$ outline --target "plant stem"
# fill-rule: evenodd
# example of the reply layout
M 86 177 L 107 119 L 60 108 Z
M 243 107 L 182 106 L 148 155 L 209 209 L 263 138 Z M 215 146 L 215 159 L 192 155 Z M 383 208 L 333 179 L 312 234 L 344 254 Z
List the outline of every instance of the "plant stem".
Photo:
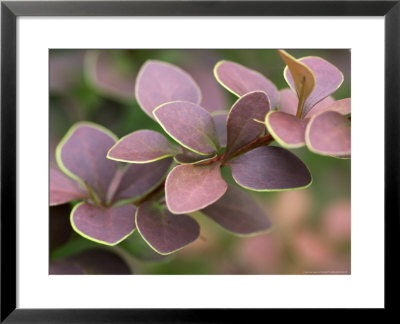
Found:
M 226 160 L 224 155 L 221 156 L 221 161 L 222 165 L 226 162 L 253 149 L 257 148 L 257 147 L 269 145 L 272 141 L 274 141 L 273 137 L 269 134 L 268 134 L 254 140 L 248 144 L 242 147 L 233 154 Z
M 274 141 L 273 137 L 269 134 L 268 134 L 264 136 L 256 139 L 246 145 L 242 147 L 233 154 L 229 156 L 226 158 L 225 154 L 222 154 L 210 160 L 197 164 L 198 166 L 202 166 L 211 164 L 215 162 L 220 161 L 222 166 L 228 161 L 251 150 L 260 146 L 264 146 L 268 145 L 273 141 Z

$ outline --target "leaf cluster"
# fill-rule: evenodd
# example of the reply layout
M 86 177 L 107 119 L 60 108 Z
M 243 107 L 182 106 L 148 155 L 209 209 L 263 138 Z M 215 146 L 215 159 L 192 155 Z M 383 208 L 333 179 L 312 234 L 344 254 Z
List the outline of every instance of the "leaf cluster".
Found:
M 74 206 L 69 219 L 75 232 L 93 241 L 108 245 L 116 245 L 137 230 L 150 247 L 161 254 L 170 254 L 199 238 L 200 226 L 190 214 L 199 210 L 226 230 L 239 235 L 252 235 L 269 230 L 272 224 L 266 215 L 244 191 L 236 186 L 227 184 L 221 174 L 221 168 L 229 168 L 238 186 L 253 191 L 276 191 L 302 189 L 311 185 L 312 177 L 306 165 L 288 149 L 306 146 L 313 152 L 343 158 L 350 158 L 350 98 L 336 101 L 329 96 L 342 84 L 343 75 L 334 65 L 318 57 L 295 58 L 281 49 L 279 53 L 287 66 L 283 72 L 290 88 L 278 91 L 273 82 L 256 71 L 230 61 L 220 61 L 215 65 L 214 76 L 223 87 L 238 97 L 232 107 L 222 111 L 202 105 L 204 94 L 190 75 L 178 67 L 164 62 L 149 60 L 141 68 L 136 79 L 135 97 L 142 110 L 164 129 L 168 137 L 153 130 L 138 130 L 119 139 L 102 126 L 87 122 L 78 123 L 72 127 L 58 145 L 56 153 L 58 167 L 50 170 L 50 204 L 54 206 L 77 200 L 82 201 Z M 269 145 L 275 141 L 282 147 Z

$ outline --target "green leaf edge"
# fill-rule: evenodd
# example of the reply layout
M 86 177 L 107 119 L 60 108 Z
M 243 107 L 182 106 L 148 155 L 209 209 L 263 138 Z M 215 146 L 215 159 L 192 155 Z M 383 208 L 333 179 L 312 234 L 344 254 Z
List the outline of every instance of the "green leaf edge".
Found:
M 195 241 L 196 240 L 197 240 L 200 234 L 200 226 L 197 221 L 190 216 L 186 214 L 184 215 L 191 218 L 198 224 L 199 228 L 199 235 L 192 241 L 179 248 L 172 251 L 171 252 L 163 253 L 159 251 L 154 247 L 150 244 L 141 232 L 139 227 L 137 223 L 137 217 L 140 206 L 139 206 L 136 211 L 135 214 L 135 222 L 136 228 L 143 239 L 150 247 L 152 249 L 157 253 L 161 255 L 169 255 L 178 251 L 184 248 Z
M 76 233 L 87 239 L 97 243 L 109 246 L 114 246 L 118 244 L 124 240 L 132 234 L 136 229 L 136 227 L 133 230 L 115 243 L 111 243 L 106 241 L 99 240 L 89 236 L 79 230 L 76 226 L 73 220 L 74 213 L 77 208 L 85 203 L 86 202 L 81 202 L 76 205 L 75 205 L 71 211 L 70 216 L 70 222 L 72 227 Z M 135 226 L 136 226 L 136 222 L 135 221 Z
M 173 158 L 173 160 L 180 165 L 195 165 L 211 160 L 217 156 L 217 153 L 214 154 L 214 155 L 209 158 L 207 158 L 197 161 L 190 163 L 185 163 L 181 162 L 175 158 L 177 157 L 175 155 Z
M 170 142 L 171 148 L 172 152 L 172 148 L 177 152 L 163 155 L 157 158 L 152 159 L 143 161 L 131 160 L 118 159 L 111 156 L 110 157 L 110 152 L 123 140 L 127 137 L 131 135 L 136 132 L 132 132 L 120 138 L 108 151 L 106 157 L 111 160 L 115 161 L 128 163 L 135 164 L 145 164 L 158 161 L 165 158 L 174 156 L 174 155 L 179 153 L 178 149 L 175 147 Z M 163 136 L 162 134 L 159 135 Z
M 312 116 L 309 121 L 306 128 L 305 135 L 306 145 L 309 150 L 314 153 L 319 155 L 326 156 L 343 159 L 351 159 L 351 157 L 349 158 L 343 157 L 339 157 L 342 155 L 347 155 L 351 154 L 351 151 L 349 152 L 329 153 L 317 150 L 312 146 L 310 141 L 309 134 L 311 126 L 315 117 L 318 116 L 323 113 L 327 112 L 329 111 L 323 111 L 319 113 Z M 338 114 L 342 116 L 344 116 L 337 112 L 336 113 Z
M 225 114 L 227 115 L 229 114 L 229 110 L 216 110 L 218 111 L 214 111 L 209 114 L 213 117 Z
M 143 108 L 138 95 L 138 85 L 144 69 L 148 64 L 153 62 L 168 65 L 176 69 L 185 74 L 190 78 L 197 89 L 198 95 L 198 102 L 194 103 L 199 105 L 201 105 L 200 104 L 202 100 L 202 93 L 200 88 L 197 83 L 190 74 L 181 68 L 175 65 L 168 62 L 157 60 L 152 59 L 150 60 L 146 60 L 140 68 L 136 78 L 134 90 L 134 97 L 136 101 L 139 106 L 147 115 L 153 119 L 154 119 L 154 112 L 159 106 L 154 108 L 151 113 L 149 113 Z
M 78 182 L 82 187 L 86 187 L 84 181 L 76 175 L 69 170 L 63 163 L 61 157 L 61 152 L 64 145 L 69 139 L 74 132 L 75 132 L 77 128 L 81 126 L 85 126 L 93 128 L 98 130 L 109 136 L 116 142 L 119 139 L 116 135 L 106 128 L 102 126 L 92 122 L 85 121 L 83 122 L 78 122 L 72 125 L 64 136 L 57 145 L 55 154 L 56 156 L 56 161 L 58 165 L 62 172 L 63 172 L 69 177 Z
M 291 144 L 286 142 L 277 135 L 274 131 L 272 127 L 269 123 L 269 117 L 272 113 L 276 113 L 281 111 L 277 111 L 271 110 L 273 111 L 268 112 L 265 118 L 265 124 L 268 131 L 273 137 L 275 141 L 283 147 L 286 148 L 300 148 L 305 146 L 306 145 L 305 141 L 298 144 Z
M 156 115 L 156 113 L 159 109 L 168 104 L 175 103 L 186 103 L 195 104 L 190 102 L 182 101 L 170 101 L 172 102 L 168 102 L 164 103 L 157 107 L 153 110 L 153 114 L 156 120 L 167 134 L 182 146 L 191 151 L 199 155 L 209 155 L 213 153 L 215 153 L 219 151 L 219 143 L 217 138 L 216 137 L 217 142 L 215 142 L 211 140 L 210 143 L 215 144 L 213 145 L 214 152 L 210 153 L 205 153 L 197 151 L 194 149 L 186 145 L 181 142 L 175 137 L 169 133 Z M 196 104 L 197 105 L 202 108 L 200 105 Z M 213 118 L 210 114 L 211 119 Z M 208 110 L 207 113 L 209 113 Z M 204 108 L 203 109 L 206 111 Z M 215 124 L 214 127 L 215 129 Z
M 168 193 L 166 189 L 165 191 L 165 199 L 168 210 L 173 214 L 179 215 L 180 214 L 188 214 L 193 212 L 198 211 L 212 204 L 218 200 L 226 193 L 228 186 L 228 185 L 224 179 L 223 179 L 221 173 L 220 175 L 222 180 L 224 181 L 225 185 L 225 189 L 221 196 L 206 205 L 205 205 L 200 208 L 194 210 L 190 210 L 181 212 L 177 212 L 170 209 L 168 201 Z M 180 166 L 180 165 L 176 166 L 175 166 L 168 175 L 166 179 L 166 183 L 168 182 L 168 178 L 169 178 L 171 174 L 174 169 Z M 201 167 L 203 166 L 199 166 L 197 167 Z M 215 162 L 218 163 L 220 162 Z

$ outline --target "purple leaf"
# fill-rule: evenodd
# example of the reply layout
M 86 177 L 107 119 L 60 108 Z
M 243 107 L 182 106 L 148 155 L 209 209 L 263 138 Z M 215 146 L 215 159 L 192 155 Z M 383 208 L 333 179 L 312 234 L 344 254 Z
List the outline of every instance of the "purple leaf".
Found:
M 161 254 L 170 254 L 182 248 L 197 239 L 200 232 L 200 228 L 198 223 L 190 217 L 186 215 L 176 215 L 172 214 L 164 207 L 153 201 L 149 201 L 140 205 L 136 213 L 136 225 L 140 233 L 146 242 L 155 250 Z
M 131 163 L 147 163 L 162 159 L 174 155 L 179 152 L 162 134 L 152 130 L 139 130 L 123 137 L 110 149 L 107 155 L 108 158 L 113 160 Z
M 68 260 L 77 264 L 85 270 L 85 274 L 104 275 L 112 275 L 131 274 L 131 270 L 126 263 L 120 256 L 115 253 L 101 249 L 90 249 L 92 250 L 87 250 L 68 258 Z
M 243 235 L 253 234 L 259 232 L 268 230 L 271 226 L 271 223 L 262 210 L 249 196 L 237 187 L 229 185 L 227 190 L 223 197 L 213 204 L 212 204 L 201 211 L 208 216 L 225 229 L 231 232 Z
M 176 166 L 169 174 L 166 181 L 165 190 L 167 206 L 172 213 L 177 214 L 189 213 L 198 210 L 202 209 L 218 200 L 225 192 L 228 186 L 221 176 L 220 169 L 220 163 L 215 162 L 210 165 L 203 166 L 183 165 Z
M 49 245 L 50 251 L 52 251 L 65 243 L 71 237 L 72 231 L 70 224 L 69 218 L 71 210 L 70 205 L 64 205 L 49 207 Z
M 309 149 L 314 152 L 322 155 L 347 156 L 351 154 L 351 125 L 349 120 L 344 116 L 339 113 L 332 111 L 326 111 L 312 117 L 306 129 L 306 142 Z
M 250 92 L 257 91 L 264 91 L 268 96 L 271 108 L 274 108 L 278 104 L 279 96 L 278 90 L 274 84 L 260 73 L 233 62 L 225 61 L 219 61 L 214 68 L 214 75 L 219 83 L 228 90 L 237 96 L 240 97 Z
M 332 97 L 328 97 L 323 100 L 313 107 L 311 111 L 308 113 L 306 117 L 311 117 L 321 112 L 326 111 L 335 111 L 343 115 L 347 115 L 351 113 L 351 98 L 348 98 L 335 101 L 332 98 L 331 102 L 328 102 L 324 105 L 322 105 L 327 99 Z
M 71 224 L 75 231 L 84 237 L 95 242 L 110 245 L 116 245 L 132 233 L 135 229 L 134 215 L 137 209 L 132 205 L 126 205 L 118 207 L 105 208 L 98 206 L 82 202 L 74 207 L 71 213 Z
M 257 91 L 255 92 L 251 92 L 241 97 L 232 107 L 227 120 L 227 145 L 225 153 L 226 157 L 228 157 L 242 147 L 259 137 L 265 130 L 265 125 L 257 122 L 253 119 L 264 120 L 266 115 L 270 109 L 270 104 L 267 95 L 263 92 Z
M 121 57 L 114 57 L 119 51 L 108 50 L 96 51 L 98 50 L 87 51 L 86 61 L 85 59 L 87 75 L 92 83 L 102 92 L 119 101 L 132 101 L 134 98 L 134 89 L 136 69 L 128 64 L 121 66 L 118 64 L 118 60 L 121 60 Z
M 79 187 L 78 183 L 64 175 L 62 172 L 56 169 L 50 168 L 50 206 L 60 205 L 75 200 L 80 200 L 85 199 L 90 197 L 87 191 Z
M 218 111 L 214 113 L 213 112 L 212 116 L 216 129 L 219 142 L 221 147 L 226 147 L 227 141 L 227 122 L 228 112 L 226 111 Z
M 168 158 L 147 164 L 134 164 L 129 166 L 129 167 L 123 175 L 121 181 L 114 197 L 113 201 L 126 200 L 134 201 L 148 193 L 161 183 L 166 176 L 172 162 L 172 158 Z
M 155 108 L 167 102 L 176 101 L 185 101 L 199 104 L 201 100 L 201 94 L 198 86 L 189 74 L 174 65 L 157 61 L 147 61 L 142 67 L 139 73 L 136 81 L 135 92 L 137 101 L 141 108 L 152 118 L 154 118 L 152 113 Z
M 85 182 L 93 189 L 100 199 L 104 201 L 108 186 L 113 176 L 116 169 L 117 163 L 106 158 L 107 152 L 116 143 L 116 137 L 109 131 L 101 126 L 90 123 L 78 123 L 71 127 L 59 144 L 56 151 L 57 161 L 62 171 L 79 182 Z
M 311 109 L 320 101 L 334 92 L 339 88 L 343 81 L 343 75 L 335 66 L 323 59 L 319 57 L 306 57 L 298 60 L 303 63 L 309 67 L 313 73 L 315 77 L 315 88 L 305 101 L 304 108 L 302 112 L 302 116 L 306 116 Z M 290 71 L 286 68 L 285 73 L 286 78 L 292 89 L 295 89 L 294 82 Z
M 294 189 L 300 189 L 308 187 L 312 183 L 312 178 L 310 172 L 301 160 L 295 155 L 289 151 L 280 147 L 268 146 L 263 146 L 255 149 L 229 162 L 232 170 L 232 175 L 236 182 L 243 187 L 251 190 L 260 191 L 278 191 Z
M 309 120 L 302 120 L 292 115 L 282 112 L 276 111 L 272 111 L 268 113 L 265 119 L 266 126 L 269 132 L 278 143 L 282 146 L 288 148 L 294 148 L 301 147 L 305 145 L 305 131 L 308 121 Z
M 206 155 L 211 154 L 218 150 L 218 140 L 214 123 L 212 117 L 205 109 L 198 105 L 187 102 L 171 102 L 160 106 L 153 112 L 154 116 L 168 134 L 184 147 L 196 153 Z

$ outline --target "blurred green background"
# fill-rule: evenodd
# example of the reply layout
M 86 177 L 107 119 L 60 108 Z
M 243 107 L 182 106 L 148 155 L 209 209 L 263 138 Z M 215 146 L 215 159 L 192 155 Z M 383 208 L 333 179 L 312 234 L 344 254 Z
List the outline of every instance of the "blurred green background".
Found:
M 116 253 L 126 262 L 134 274 L 271 274 L 350 273 L 350 160 L 319 156 L 304 148 L 291 150 L 308 165 L 313 177 L 313 184 L 306 190 L 271 193 L 259 193 L 249 192 L 272 220 L 274 227 L 270 232 L 252 237 L 239 237 L 225 231 L 200 213 L 192 214 L 201 225 L 201 236 L 196 242 L 168 257 L 159 256 L 148 247 L 137 232 L 116 247 L 106 247 L 89 241 L 72 232 L 68 218 L 68 207 L 50 210 L 50 257 L 52 261 L 63 260 L 91 248 L 102 248 Z M 120 137 L 139 129 L 154 129 L 165 134 L 161 128 L 141 110 L 134 98 L 134 86 L 137 73 L 144 62 L 150 58 L 172 63 L 188 71 L 200 86 L 203 96 L 202 106 L 210 110 L 225 110 L 230 108 L 237 98 L 221 87 L 213 77 L 214 64 L 222 59 L 236 62 L 258 71 L 270 79 L 280 89 L 288 87 L 283 76 L 284 64 L 275 50 L 205 50 L 50 50 L 50 164 L 54 165 L 54 150 L 58 142 L 73 123 L 84 120 L 95 122 L 108 128 Z M 337 66 L 344 74 L 344 84 L 332 95 L 336 99 L 350 97 L 350 61 L 351 54 L 349 50 L 287 49 L 289 53 L 298 58 L 306 56 L 320 56 Z M 223 173 L 228 182 L 232 182 L 229 170 L 225 168 Z

